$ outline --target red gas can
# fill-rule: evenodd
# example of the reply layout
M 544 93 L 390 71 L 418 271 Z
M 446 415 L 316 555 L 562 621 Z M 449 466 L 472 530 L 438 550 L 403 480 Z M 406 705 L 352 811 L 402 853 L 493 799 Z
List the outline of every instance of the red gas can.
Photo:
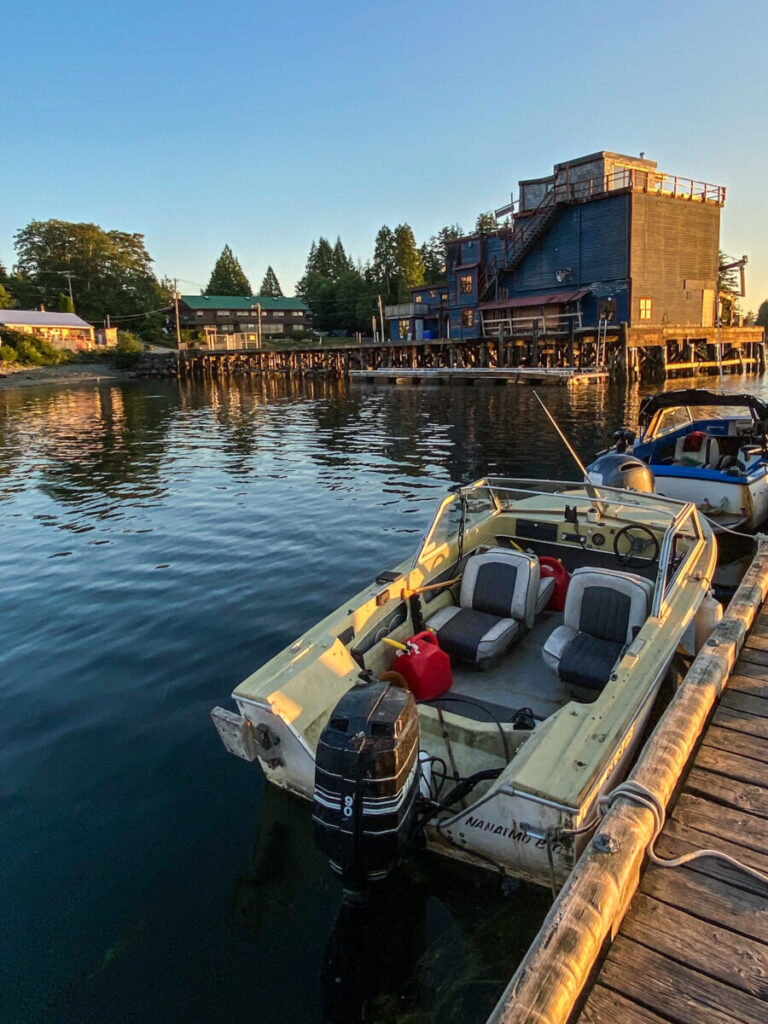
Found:
M 426 630 L 408 639 L 405 644 L 407 651 L 397 650 L 393 669 L 404 676 L 412 693 L 417 700 L 429 700 L 447 691 L 452 686 L 452 675 L 449 655 L 440 648 L 434 632 Z
M 547 606 L 548 610 L 560 611 L 564 608 L 570 577 L 567 571 L 560 560 L 549 556 L 541 556 L 539 560 L 541 578 L 554 577 L 555 582 L 553 591 Z

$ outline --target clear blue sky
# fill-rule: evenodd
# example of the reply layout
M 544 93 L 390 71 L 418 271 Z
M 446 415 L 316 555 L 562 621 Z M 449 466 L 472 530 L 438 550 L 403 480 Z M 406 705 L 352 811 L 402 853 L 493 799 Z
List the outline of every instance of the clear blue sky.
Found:
M 525 5 L 504 0 L 411 0 L 250 3 L 234 0 L 215 3 L 30 0 L 4 10 L 0 87 L 3 98 L 3 155 L 0 197 L 0 261 L 13 264 L 12 233 L 32 219 L 59 218 L 144 233 L 159 275 L 178 276 L 184 291 L 200 290 L 225 242 L 231 245 L 256 289 L 271 263 L 286 293 L 292 293 L 313 238 L 339 235 L 353 258 L 368 259 L 378 227 L 408 221 L 420 242 L 448 222 L 470 229 L 477 213 L 505 202 L 519 179 L 547 174 L 554 163 L 602 149 L 645 154 L 663 170 L 728 186 L 720 239 L 727 253 L 749 255 L 747 309 L 768 298 L 767 105 L 768 5 L 764 0 L 645 4 L 620 0 L 578 3 L 548 0 Z

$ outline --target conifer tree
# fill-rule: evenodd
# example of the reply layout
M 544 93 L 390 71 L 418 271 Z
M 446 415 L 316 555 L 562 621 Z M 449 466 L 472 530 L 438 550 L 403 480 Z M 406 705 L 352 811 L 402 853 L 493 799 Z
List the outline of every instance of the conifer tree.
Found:
M 498 226 L 495 215 L 492 211 L 479 214 L 476 221 L 475 230 L 476 234 L 489 234 L 495 232 Z
M 394 233 L 387 225 L 383 225 L 376 236 L 372 268 L 372 276 L 380 291 L 384 302 L 390 304 L 397 301 L 397 257 Z
M 206 295 L 238 296 L 250 296 L 252 293 L 250 284 L 239 262 L 228 245 L 225 245 L 215 265 L 205 292 Z
M 72 299 L 68 293 L 59 293 L 59 310 L 62 312 L 75 313 L 75 307 Z
M 282 297 L 283 293 L 280 285 L 272 266 L 269 265 L 259 290 L 259 295 L 273 297 Z
M 424 283 L 424 266 L 422 258 L 416 243 L 412 228 L 407 224 L 401 224 L 396 227 L 394 231 L 395 251 L 397 266 L 398 301 L 402 303 L 408 301 L 410 289 Z

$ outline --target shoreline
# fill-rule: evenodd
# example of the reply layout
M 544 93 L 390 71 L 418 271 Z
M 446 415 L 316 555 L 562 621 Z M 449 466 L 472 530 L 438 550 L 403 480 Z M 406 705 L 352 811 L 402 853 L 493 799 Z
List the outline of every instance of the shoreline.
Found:
M 78 362 L 44 366 L 22 366 L 14 364 L 0 364 L 0 390 L 4 390 L 25 387 L 44 386 L 65 383 L 87 383 L 116 380 L 127 380 L 132 374 L 116 367 L 98 362 Z

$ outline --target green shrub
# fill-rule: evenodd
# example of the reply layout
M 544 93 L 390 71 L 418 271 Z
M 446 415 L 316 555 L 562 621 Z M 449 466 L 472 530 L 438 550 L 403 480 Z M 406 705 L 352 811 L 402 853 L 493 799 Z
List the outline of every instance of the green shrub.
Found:
M 18 361 L 18 355 L 16 349 L 6 344 L 0 344 L 0 362 L 9 363 L 14 363 Z
M 3 351 L 3 361 L 10 361 L 10 353 L 15 353 L 15 361 L 24 365 L 53 365 L 70 360 L 74 356 L 67 350 L 61 350 L 34 334 L 3 328 L 0 332 L 0 345 Z
M 132 333 L 128 331 L 118 331 L 117 352 L 124 354 L 138 354 L 144 351 L 145 344 Z

